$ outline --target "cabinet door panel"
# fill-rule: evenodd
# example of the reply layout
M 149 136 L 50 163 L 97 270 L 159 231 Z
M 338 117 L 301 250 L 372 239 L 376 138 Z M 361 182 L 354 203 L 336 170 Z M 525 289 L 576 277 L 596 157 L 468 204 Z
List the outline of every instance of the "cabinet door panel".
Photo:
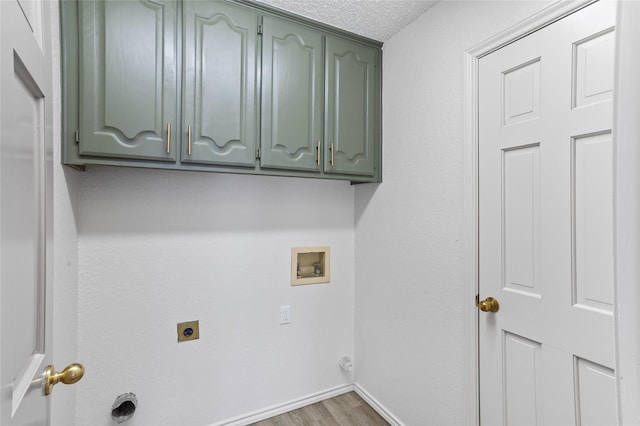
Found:
M 323 74 L 322 34 L 303 26 L 268 17 L 264 17 L 262 72 L 262 138 L 261 167 L 303 170 L 320 171 L 319 154 L 318 150 L 322 137 Z
M 246 166 L 255 166 L 256 147 L 256 53 L 258 17 L 256 13 L 242 7 L 218 1 L 207 2 L 185 1 L 184 6 L 184 72 L 183 103 L 184 107 L 183 140 L 182 162 Z M 188 136 L 189 125 L 191 128 L 191 145 L 189 149 Z
M 377 117 L 377 83 L 376 50 L 359 44 L 327 36 L 327 109 L 325 139 L 325 172 L 350 174 L 371 175 L 375 174 L 376 144 L 376 137 L 375 129 Z M 333 145 L 333 155 L 330 153 Z
M 81 38 L 80 45 L 81 56 L 80 65 L 80 154 L 124 158 L 132 158 L 176 161 L 175 144 L 168 146 L 168 138 L 175 140 L 176 133 L 168 135 L 169 122 L 175 124 L 177 116 L 176 45 L 176 30 L 177 26 L 176 5 L 175 1 L 107 1 L 91 2 L 79 1 Z

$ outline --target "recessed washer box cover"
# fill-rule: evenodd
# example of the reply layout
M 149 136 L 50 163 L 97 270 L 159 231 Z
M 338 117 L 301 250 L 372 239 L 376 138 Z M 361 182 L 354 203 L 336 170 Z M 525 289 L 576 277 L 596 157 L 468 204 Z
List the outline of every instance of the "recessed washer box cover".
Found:
M 291 274 L 291 285 L 296 285 L 324 283 L 330 283 L 330 250 L 328 246 L 320 246 L 316 247 L 292 247 Z

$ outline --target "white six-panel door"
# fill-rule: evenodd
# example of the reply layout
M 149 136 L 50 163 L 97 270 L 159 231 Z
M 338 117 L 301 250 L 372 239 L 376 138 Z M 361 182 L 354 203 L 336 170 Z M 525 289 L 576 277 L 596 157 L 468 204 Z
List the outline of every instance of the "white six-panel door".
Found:
M 494 297 L 499 301 L 499 312 L 479 312 L 480 412 L 482 425 L 612 425 L 616 423 L 616 404 L 614 370 L 613 287 L 613 176 L 612 109 L 615 33 L 615 3 L 600 1 L 480 59 L 479 68 L 479 298 Z
M 47 399 L 43 391 L 43 370 L 50 362 L 51 305 L 47 299 L 47 283 L 51 283 L 51 270 L 47 268 L 48 262 L 47 236 L 51 231 L 51 206 L 48 202 L 46 187 L 51 185 L 51 113 L 49 100 L 51 72 L 48 66 L 49 36 L 47 32 L 49 5 L 41 1 L 25 0 L 0 0 L 0 304 L 0 389 L 0 422 L 3 426 L 48 425 Z

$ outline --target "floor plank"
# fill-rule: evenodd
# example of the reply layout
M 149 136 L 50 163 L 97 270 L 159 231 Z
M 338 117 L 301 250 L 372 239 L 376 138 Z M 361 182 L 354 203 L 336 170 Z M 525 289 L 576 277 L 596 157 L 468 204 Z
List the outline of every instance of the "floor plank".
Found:
M 354 392 L 350 392 L 327 400 L 312 404 L 290 412 L 268 419 L 255 423 L 250 426 L 296 426 L 300 425 L 309 426 L 380 426 L 389 425 L 383 418 L 358 395 Z

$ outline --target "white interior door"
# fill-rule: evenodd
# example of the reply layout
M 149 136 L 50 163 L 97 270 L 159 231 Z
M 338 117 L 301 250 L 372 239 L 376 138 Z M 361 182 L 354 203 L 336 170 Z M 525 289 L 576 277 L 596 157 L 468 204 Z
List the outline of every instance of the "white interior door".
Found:
M 52 318 L 51 305 L 51 223 L 52 153 L 51 148 L 52 126 L 50 93 L 51 79 L 48 26 L 48 5 L 42 1 L 14 0 L 1 0 L 0 5 L 0 328 L 0 423 L 4 426 L 49 424 L 48 401 L 44 394 L 44 369 L 50 363 Z
M 482 425 L 612 425 L 617 423 L 614 370 L 613 287 L 613 170 L 612 115 L 615 3 L 602 0 L 480 59 L 479 66 L 479 300 L 494 296 L 500 304 L 497 312 L 479 312 L 480 414 Z

